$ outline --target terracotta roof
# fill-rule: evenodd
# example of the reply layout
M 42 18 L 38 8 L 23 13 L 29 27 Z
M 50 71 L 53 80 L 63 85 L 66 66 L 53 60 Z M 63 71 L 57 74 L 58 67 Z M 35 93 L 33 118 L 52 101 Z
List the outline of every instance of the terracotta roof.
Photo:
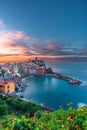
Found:
M 0 80 L 0 87 L 5 86 L 8 82 L 3 80 Z

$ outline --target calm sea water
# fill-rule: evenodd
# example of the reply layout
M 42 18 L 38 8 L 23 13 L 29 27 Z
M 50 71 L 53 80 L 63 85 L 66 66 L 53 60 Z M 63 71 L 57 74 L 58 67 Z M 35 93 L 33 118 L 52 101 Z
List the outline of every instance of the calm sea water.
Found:
M 35 103 L 40 104 L 53 109 L 58 109 L 60 105 L 61 106 L 65 108 L 66 109 L 68 108 L 67 103 L 72 102 L 73 102 L 73 106 L 74 108 L 78 107 L 78 104 L 83 103 L 87 104 L 87 62 L 62 62 L 60 63 L 46 63 L 47 67 L 52 67 L 53 69 L 53 71 L 69 76 L 84 81 L 84 84 L 83 84 L 79 86 L 70 85 L 69 83 L 63 80 L 47 77 L 42 76 L 32 77 L 28 77 L 25 79 L 28 84 L 29 88 L 28 86 L 26 90 L 24 93 L 25 98 L 30 101 Z

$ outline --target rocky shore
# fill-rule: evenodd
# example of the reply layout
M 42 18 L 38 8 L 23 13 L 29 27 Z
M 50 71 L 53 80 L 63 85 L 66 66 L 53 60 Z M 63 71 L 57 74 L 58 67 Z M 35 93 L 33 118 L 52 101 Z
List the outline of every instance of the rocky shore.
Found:
M 24 97 L 23 92 L 25 91 L 26 87 L 30 86 L 26 83 L 25 78 L 32 75 L 33 74 L 27 74 L 25 75 L 24 75 L 20 77 L 14 77 L 13 81 L 15 82 L 16 86 L 16 93 L 17 97 L 22 98 Z M 65 76 L 61 74 L 53 72 L 52 69 L 53 68 L 48 68 L 46 72 L 46 74 L 40 76 L 48 76 L 59 79 L 67 81 L 69 84 L 76 85 L 81 85 L 82 81 L 76 79 L 70 78 L 72 77 Z M 36 74 L 35 76 L 37 76 Z
M 53 76 L 54 77 L 67 81 L 71 84 L 76 85 L 80 85 L 82 82 L 79 80 L 71 78 L 72 77 L 65 76 L 61 74 L 54 73 Z
M 64 76 L 64 75 L 53 72 L 49 73 L 47 73 L 43 76 L 48 76 L 60 79 L 67 81 L 68 81 L 69 84 L 76 85 L 81 85 L 82 81 L 76 79 L 70 78 L 72 77 Z M 28 85 L 25 81 L 24 78 L 31 75 L 28 75 L 30 74 L 26 75 L 25 75 L 19 78 L 18 81 L 18 83 L 16 79 L 17 92 L 21 92 L 25 91 L 25 90 Z M 37 76 L 36 74 L 35 76 Z

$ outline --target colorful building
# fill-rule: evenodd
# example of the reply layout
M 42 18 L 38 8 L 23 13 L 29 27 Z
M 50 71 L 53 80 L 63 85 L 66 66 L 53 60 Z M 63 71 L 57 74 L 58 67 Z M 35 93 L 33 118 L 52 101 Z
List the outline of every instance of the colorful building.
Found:
M 0 83 L 0 91 L 4 93 L 4 94 L 8 94 L 7 93 L 15 91 L 15 83 L 12 81 L 7 81 L 1 80 Z
M 36 75 L 44 75 L 46 71 L 45 67 L 43 66 L 39 67 L 36 69 Z
M 43 60 L 38 60 L 36 56 L 35 60 L 32 60 L 32 62 L 35 66 L 36 64 L 36 75 L 44 75 L 46 72 L 46 66 Z

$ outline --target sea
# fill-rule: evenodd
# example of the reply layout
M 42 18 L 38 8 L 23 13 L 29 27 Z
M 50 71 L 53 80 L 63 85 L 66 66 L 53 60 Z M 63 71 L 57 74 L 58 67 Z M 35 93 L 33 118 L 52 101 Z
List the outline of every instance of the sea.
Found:
M 72 103 L 72 107 L 75 108 L 80 107 L 86 105 L 87 105 L 87 62 L 51 62 L 53 63 L 50 62 L 46 63 L 47 68 L 48 67 L 51 67 L 53 71 L 70 77 L 81 80 L 82 82 L 82 84 L 78 86 L 79 85 L 72 85 L 68 83 L 69 82 L 63 80 L 50 77 L 40 76 L 31 76 L 27 77 L 24 79 L 28 85 L 24 93 L 24 98 L 28 101 L 44 106 L 48 108 L 50 108 L 56 110 L 60 108 L 61 107 L 65 108 L 63 109 L 68 109 L 70 103 L 71 105 Z

